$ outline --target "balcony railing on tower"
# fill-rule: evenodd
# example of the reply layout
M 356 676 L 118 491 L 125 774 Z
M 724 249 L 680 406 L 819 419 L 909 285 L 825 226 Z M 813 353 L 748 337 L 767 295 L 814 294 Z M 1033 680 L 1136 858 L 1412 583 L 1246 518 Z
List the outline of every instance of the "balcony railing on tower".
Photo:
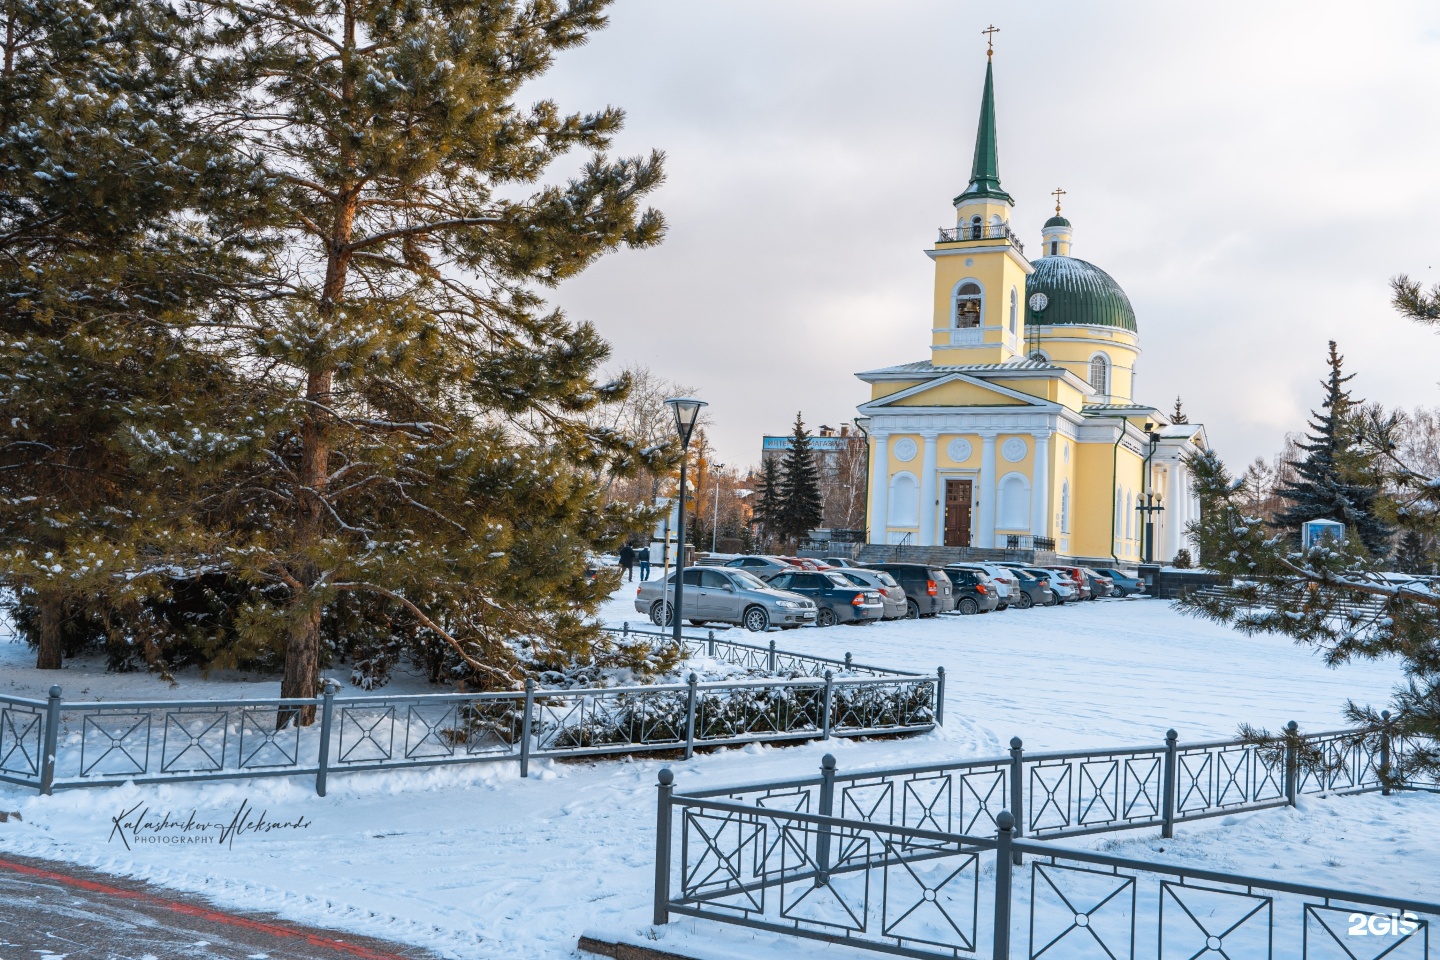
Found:
M 974 224 L 964 224 L 951 228 L 939 228 L 939 242 L 944 243 L 989 240 L 1008 240 L 1023 252 L 1023 245 L 1007 222 L 998 225 Z

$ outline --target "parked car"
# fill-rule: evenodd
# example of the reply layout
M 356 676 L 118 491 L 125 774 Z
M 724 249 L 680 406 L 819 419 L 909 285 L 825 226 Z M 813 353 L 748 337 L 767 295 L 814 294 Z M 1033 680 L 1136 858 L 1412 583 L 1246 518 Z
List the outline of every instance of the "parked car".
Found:
M 1026 572 L 1048 579 L 1052 591 L 1053 591 L 1056 605 L 1061 605 L 1078 599 L 1079 593 L 1068 576 L 1058 571 L 1047 568 L 1026 568 Z
M 1014 570 L 999 564 L 972 562 L 948 564 L 947 569 L 959 569 L 978 570 L 988 575 L 995 584 L 999 594 L 999 602 L 996 609 L 1002 611 L 1014 604 L 1018 606 L 1018 597 L 1020 590 L 1019 580 Z
M 779 556 L 776 559 L 784 561 L 797 568 L 814 571 L 821 571 L 831 569 L 831 565 L 823 560 L 812 558 L 807 558 Z
M 1048 577 L 1041 577 L 1022 568 L 1010 568 L 1017 579 L 1018 593 L 1016 597 L 1015 606 L 1020 609 L 1028 609 L 1035 606 L 1053 606 L 1058 602 Z
M 1075 600 L 1088 600 L 1093 598 L 1090 587 L 1089 580 L 1079 567 L 1054 565 L 1044 568 L 1061 574 L 1076 593 Z
M 1091 567 L 1079 567 L 1080 571 L 1085 575 L 1089 582 L 1091 593 L 1090 599 L 1095 600 L 1114 595 L 1114 582 L 1108 577 Z
M 741 569 L 754 575 L 763 580 L 780 572 L 796 568 L 784 558 L 762 555 L 746 555 L 733 558 L 722 565 L 727 568 Z
M 969 615 L 991 612 L 999 606 L 999 587 L 984 571 L 965 569 L 959 569 L 948 565 L 943 571 L 951 581 L 956 599 L 955 609 L 958 614 Z
M 882 619 L 901 619 L 907 615 L 907 599 L 904 590 L 891 575 L 883 571 L 854 567 L 839 569 L 835 572 L 859 586 L 873 587 L 880 593 L 884 610 Z
M 873 565 L 870 569 L 881 570 L 891 575 L 905 592 L 907 599 L 907 618 L 930 617 L 954 610 L 954 599 L 952 583 L 941 568 L 919 563 L 888 562 Z
M 853 559 L 840 557 L 824 557 L 821 561 L 837 569 L 852 569 L 860 567 Z
M 1115 597 L 1123 597 L 1143 593 L 1146 585 L 1144 581 L 1113 568 L 1097 568 L 1096 572 L 1110 579 L 1113 584 Z
M 775 588 L 743 570 L 712 567 L 689 567 L 684 570 L 684 590 L 682 616 L 696 626 L 707 622 L 722 622 L 741 625 L 753 632 L 763 632 L 772 625 L 787 629 L 815 623 L 817 619 L 816 605 L 809 598 Z M 662 583 L 659 578 L 638 584 L 634 607 L 657 625 L 664 626 L 671 622 L 675 579 L 674 572 Z
M 884 608 L 880 593 L 873 588 L 858 586 L 837 572 L 791 571 L 778 574 L 769 581 L 772 587 L 805 597 L 818 607 L 817 624 L 826 627 L 841 623 L 863 624 L 876 622 L 882 617 Z

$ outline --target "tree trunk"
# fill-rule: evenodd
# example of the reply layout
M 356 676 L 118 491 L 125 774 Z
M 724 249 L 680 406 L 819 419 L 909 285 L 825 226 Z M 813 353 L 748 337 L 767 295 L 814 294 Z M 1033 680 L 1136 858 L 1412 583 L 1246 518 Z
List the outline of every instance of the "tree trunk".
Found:
M 37 597 L 37 604 L 39 611 L 39 647 L 37 657 L 36 668 L 44 670 L 57 670 L 62 668 L 63 641 L 64 601 L 58 593 L 51 591 L 39 591 Z

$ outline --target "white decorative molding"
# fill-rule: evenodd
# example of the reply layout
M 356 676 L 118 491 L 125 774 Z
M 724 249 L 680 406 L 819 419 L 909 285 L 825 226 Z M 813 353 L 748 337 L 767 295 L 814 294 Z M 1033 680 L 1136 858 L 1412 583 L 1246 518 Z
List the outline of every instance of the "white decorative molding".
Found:
M 983 329 L 979 327 L 972 328 L 958 328 L 950 330 L 950 340 L 952 346 L 974 345 L 983 343 Z
M 894 443 L 892 452 L 894 459 L 903 462 L 911 462 L 918 454 L 918 446 L 912 437 L 903 437 Z
M 1011 437 L 1004 442 L 1001 447 L 1001 453 L 1005 460 L 1012 463 L 1017 463 L 1023 460 L 1027 456 L 1029 449 L 1028 445 L 1022 437 Z
M 951 460 L 958 463 L 968 461 L 972 455 L 973 448 L 970 442 L 963 438 L 958 437 L 951 440 L 947 446 L 947 454 Z

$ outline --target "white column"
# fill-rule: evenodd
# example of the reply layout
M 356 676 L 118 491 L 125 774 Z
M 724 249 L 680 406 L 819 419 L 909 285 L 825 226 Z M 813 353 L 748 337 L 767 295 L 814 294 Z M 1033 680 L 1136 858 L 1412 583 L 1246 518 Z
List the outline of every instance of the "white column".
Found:
M 1171 562 L 1182 545 L 1181 538 L 1183 523 L 1182 476 L 1181 478 L 1182 464 L 1178 463 L 1168 464 L 1164 506 L 1165 510 L 1161 515 L 1165 520 L 1165 549 L 1164 562 Z
M 1049 475 L 1048 457 L 1049 435 L 1037 433 L 1034 437 L 1035 444 L 1031 490 L 1032 507 L 1031 530 L 1033 536 L 1045 537 L 1049 534 L 1047 522 L 1048 515 Z
M 888 507 L 889 453 L 890 438 L 888 433 L 875 433 L 871 468 L 870 491 L 870 509 L 868 542 L 873 543 L 887 543 Z
M 982 433 L 982 459 L 978 495 L 980 511 L 977 547 L 987 548 L 995 546 L 996 502 L 996 432 Z
M 937 522 L 937 433 L 933 431 L 926 431 L 922 433 L 923 449 L 922 470 L 920 486 L 920 501 L 918 543 L 926 547 L 937 544 L 936 530 Z

